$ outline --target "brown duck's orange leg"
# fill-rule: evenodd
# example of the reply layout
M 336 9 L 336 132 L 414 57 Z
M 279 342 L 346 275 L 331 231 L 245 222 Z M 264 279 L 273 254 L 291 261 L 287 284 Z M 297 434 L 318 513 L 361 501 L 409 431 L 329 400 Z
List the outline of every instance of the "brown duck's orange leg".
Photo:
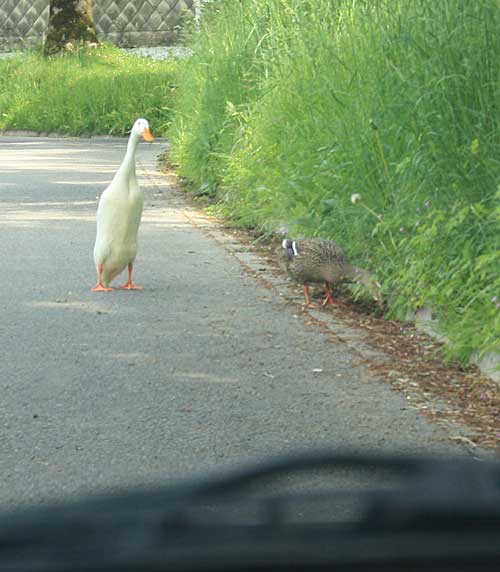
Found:
M 317 306 L 313 303 L 311 301 L 309 291 L 309 286 L 307 285 L 303 285 L 304 293 L 306 302 L 304 307 L 307 308 L 316 308 Z
M 128 279 L 127 283 L 120 287 L 120 289 L 135 290 L 142 290 L 143 288 L 137 284 L 133 284 L 132 279 L 132 273 L 133 267 L 132 263 L 128 263 Z
M 98 267 L 98 280 L 97 284 L 93 289 L 92 287 L 91 291 L 96 292 L 104 292 L 111 291 L 114 289 L 111 287 L 107 287 L 102 284 L 102 280 L 103 266 L 101 263 Z
M 333 300 L 332 293 L 330 287 L 328 283 L 325 283 L 326 292 L 326 296 L 322 303 L 322 307 L 329 306 L 338 306 L 338 304 Z

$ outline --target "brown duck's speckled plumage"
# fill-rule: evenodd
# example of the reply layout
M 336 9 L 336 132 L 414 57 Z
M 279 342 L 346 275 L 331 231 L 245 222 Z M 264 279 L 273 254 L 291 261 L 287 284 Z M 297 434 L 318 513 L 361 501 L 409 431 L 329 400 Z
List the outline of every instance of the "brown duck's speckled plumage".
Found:
M 310 300 L 309 283 L 324 283 L 326 292 L 322 305 L 335 306 L 330 287 L 333 283 L 350 282 L 356 282 L 363 285 L 370 293 L 374 299 L 378 300 L 380 285 L 368 271 L 352 265 L 341 247 L 333 241 L 320 238 L 312 238 L 308 239 L 296 240 L 285 239 L 276 251 L 279 264 L 294 280 L 303 285 L 306 304 L 306 307 L 316 307 Z
M 280 265 L 293 279 L 302 284 L 325 282 L 330 284 L 354 280 L 361 269 L 352 266 L 342 248 L 333 241 L 320 238 L 312 238 L 293 241 L 296 253 L 282 244 L 277 250 L 278 260 Z

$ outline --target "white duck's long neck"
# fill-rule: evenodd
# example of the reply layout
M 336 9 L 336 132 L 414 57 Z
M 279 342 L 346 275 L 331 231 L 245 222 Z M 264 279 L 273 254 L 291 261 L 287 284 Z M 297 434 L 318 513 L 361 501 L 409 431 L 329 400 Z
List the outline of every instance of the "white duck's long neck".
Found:
M 115 179 L 121 179 L 129 181 L 131 179 L 136 180 L 136 164 L 135 159 L 136 149 L 139 142 L 139 136 L 132 131 L 128 141 L 126 153 L 121 165 L 115 175 Z

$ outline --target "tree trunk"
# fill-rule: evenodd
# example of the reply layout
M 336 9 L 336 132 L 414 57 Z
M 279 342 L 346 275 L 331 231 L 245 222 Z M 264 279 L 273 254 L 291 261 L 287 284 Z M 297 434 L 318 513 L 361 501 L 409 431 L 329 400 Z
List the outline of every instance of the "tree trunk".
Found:
M 97 43 L 97 36 L 93 20 L 92 7 L 92 0 L 50 0 L 49 25 L 44 47 L 44 55 L 52 55 L 65 50 L 69 50 L 79 45 L 90 43 Z

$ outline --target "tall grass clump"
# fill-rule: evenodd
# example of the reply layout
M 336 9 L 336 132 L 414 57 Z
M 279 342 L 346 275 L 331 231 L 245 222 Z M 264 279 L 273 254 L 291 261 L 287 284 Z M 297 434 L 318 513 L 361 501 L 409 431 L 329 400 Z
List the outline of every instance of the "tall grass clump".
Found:
M 173 157 L 179 167 L 180 174 L 201 194 L 216 194 L 235 140 L 235 134 L 240 126 L 238 114 L 249 102 L 257 99 L 261 81 L 265 71 L 256 57 L 259 48 L 266 41 L 269 18 L 265 2 L 252 3 L 251 7 L 242 2 L 216 2 L 205 10 L 201 37 L 195 36 L 194 55 L 181 64 L 179 71 L 179 86 L 174 102 L 175 120 L 168 133 L 174 142 Z
M 466 362 L 473 352 L 500 351 L 500 12 L 497 0 L 377 0 L 249 0 L 245 2 L 218 0 L 212 7 L 194 44 L 194 57 L 181 66 L 170 134 L 178 170 L 198 191 L 210 193 L 220 200 L 225 213 L 240 223 L 272 231 L 285 223 L 296 235 L 320 235 L 338 240 L 355 260 L 373 270 L 382 282 L 393 314 L 403 318 L 423 305 L 431 305 L 449 342 L 449 354 Z M 361 201 L 351 202 L 353 192 L 361 194 Z
M 168 96 L 173 89 L 176 65 L 172 62 L 159 62 L 126 54 L 110 45 L 83 49 L 45 59 L 40 52 L 26 52 L 9 59 L 0 59 L 0 129 L 21 129 L 77 135 L 84 134 L 126 134 L 136 117 L 143 116 L 149 119 L 155 132 L 163 132 L 169 120 L 170 109 Z

